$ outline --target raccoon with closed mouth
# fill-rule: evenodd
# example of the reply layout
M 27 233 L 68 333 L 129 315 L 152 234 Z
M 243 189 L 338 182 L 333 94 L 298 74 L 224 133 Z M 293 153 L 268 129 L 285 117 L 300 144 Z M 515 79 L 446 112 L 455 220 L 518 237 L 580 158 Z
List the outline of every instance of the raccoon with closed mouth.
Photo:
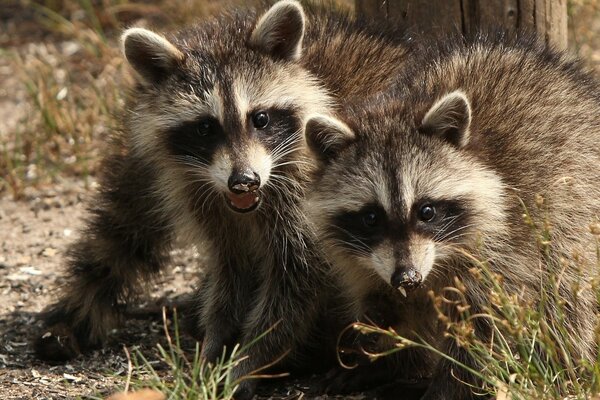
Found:
M 280 1 L 261 15 L 250 9 L 185 29 L 168 37 L 140 28 L 127 29 L 122 38 L 124 56 L 138 77 L 126 107 L 122 133 L 117 139 L 114 150 L 104 161 L 100 192 L 92 205 L 91 218 L 81 239 L 71 247 L 67 279 L 58 302 L 46 313 L 47 328 L 35 344 L 37 353 L 42 359 L 65 360 L 101 344 L 108 329 L 116 325 L 120 305 L 136 293 L 137 285 L 163 269 L 176 234 L 184 243 L 205 248 L 209 255 L 206 275 L 197 294 L 197 335 L 203 337 L 202 358 L 213 361 L 236 342 L 246 345 L 274 326 L 271 332 L 248 349 L 248 356 L 233 371 L 237 379 L 291 351 L 291 360 L 300 359 L 299 348 L 308 341 L 318 316 L 330 312 L 327 300 L 332 292 L 327 266 L 299 207 L 314 166 L 305 145 L 303 126 L 308 114 L 328 119 L 338 100 L 379 92 L 389 86 L 402 67 L 410 46 L 399 35 L 317 6 L 302 7 L 297 1 Z M 237 397 L 248 397 L 253 393 L 256 379 L 242 382 Z
M 594 361 L 597 349 L 594 332 L 598 305 L 590 281 L 597 275 L 594 239 L 589 227 L 600 218 L 600 86 L 578 63 L 527 38 L 512 41 L 486 34 L 469 41 L 443 39 L 407 68 L 398 90 L 347 107 L 340 120 L 314 118 L 307 120 L 306 133 L 309 144 L 321 159 L 321 167 L 305 206 L 336 273 L 356 300 L 357 315 L 361 315 L 365 298 L 373 291 L 396 291 L 390 324 L 405 337 L 426 339 L 456 361 L 475 369 L 481 368 L 455 340 L 444 336 L 444 325 L 439 319 L 428 290 L 439 294 L 446 287 L 453 287 L 458 276 L 473 316 L 490 304 L 485 286 L 469 270 L 478 265 L 472 257 L 486 262 L 492 272 L 501 276 L 505 290 L 537 305 L 540 300 L 541 283 L 559 275 L 558 288 L 571 338 L 573 360 Z M 478 385 L 475 377 L 445 358 L 436 358 L 419 350 L 401 350 L 394 361 L 398 375 L 408 376 L 416 369 L 418 375 L 432 380 L 422 399 L 459 399 L 476 398 L 468 384 Z M 534 221 L 543 221 L 548 216 L 552 227 L 549 259 L 541 258 L 534 231 L 522 220 L 525 209 Z M 476 336 L 489 341 L 489 323 L 485 318 L 473 319 Z M 548 319 L 559 321 L 560 306 L 550 304 Z M 365 371 L 358 368 L 345 377 L 359 378 Z M 460 317 L 451 307 L 447 312 L 455 320 Z

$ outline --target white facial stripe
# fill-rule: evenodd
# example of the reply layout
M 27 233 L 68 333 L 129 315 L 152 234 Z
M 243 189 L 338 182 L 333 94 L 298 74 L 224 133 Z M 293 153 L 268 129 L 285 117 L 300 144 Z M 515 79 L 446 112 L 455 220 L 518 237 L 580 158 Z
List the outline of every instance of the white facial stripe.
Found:
M 373 180 L 373 188 L 375 192 L 375 198 L 381 205 L 384 209 L 387 215 L 391 215 L 392 211 L 392 204 L 388 182 L 382 174 L 378 174 Z
M 485 234 L 487 228 L 498 233 L 498 229 L 504 226 L 505 212 L 505 195 L 506 187 L 499 176 L 492 171 L 480 165 L 474 160 L 470 161 L 462 157 L 451 157 L 444 172 L 440 173 L 422 173 L 432 169 L 428 167 L 420 167 L 420 164 L 427 165 L 429 160 L 414 157 L 411 163 L 404 166 L 402 173 L 402 186 L 406 215 L 409 216 L 414 203 L 425 197 L 432 200 L 467 199 L 473 208 L 470 212 L 477 214 L 485 224 L 479 224 L 477 229 Z
M 419 271 L 424 279 L 428 276 L 432 269 L 434 264 L 436 255 L 434 242 L 428 239 L 422 238 L 411 238 L 409 246 L 410 260 L 411 264 Z
M 395 268 L 395 262 L 392 247 L 390 241 L 386 241 L 376 247 L 373 251 L 370 258 L 371 266 L 384 281 L 389 284 L 391 282 L 391 278 Z
M 415 183 L 413 180 L 415 176 L 414 172 L 410 169 L 411 163 L 407 163 L 407 165 L 404 169 L 402 173 L 402 179 L 401 183 L 402 191 L 401 195 L 405 209 L 405 217 L 410 221 L 410 216 L 413 205 L 416 200 L 415 187 Z
M 228 180 L 231 174 L 233 167 L 229 154 L 222 149 L 217 151 L 213 157 L 213 160 L 209 168 L 209 174 L 212 181 L 216 188 L 224 192 L 229 191 L 228 186 Z
M 266 185 L 269 179 L 272 166 L 272 160 L 270 155 L 264 147 L 259 143 L 253 141 L 248 149 L 247 155 L 250 168 L 260 176 L 261 182 L 261 186 Z
M 205 92 L 206 96 L 206 100 L 205 104 L 210 112 L 206 115 L 211 115 L 221 122 L 219 123 L 223 124 L 224 120 L 224 101 L 219 90 L 218 86 L 215 86 L 212 91 Z
M 332 105 L 332 100 L 327 91 L 305 72 L 300 70 L 295 71 L 293 77 L 290 71 L 276 70 L 266 78 L 256 77 L 250 82 L 243 74 L 235 78 L 235 96 L 240 99 L 238 104 L 245 104 L 245 112 L 263 109 L 275 108 L 286 109 L 291 107 L 302 110 L 304 115 L 300 117 L 314 113 L 322 112 L 324 108 Z
M 248 92 L 248 85 L 243 77 L 240 77 L 234 80 L 233 87 L 234 102 L 237 109 L 237 114 L 240 118 L 241 126 L 245 126 L 247 121 L 246 120 L 248 114 L 252 111 L 250 103 L 251 97 Z
M 180 93 L 174 98 L 170 98 L 168 102 L 163 102 L 160 97 L 154 99 L 155 104 L 149 101 L 139 101 L 132 115 L 132 123 L 135 128 L 131 130 L 133 137 L 134 146 L 144 154 L 153 156 L 157 148 L 162 148 L 163 144 L 158 142 L 162 132 L 178 127 L 183 121 L 193 121 L 202 116 L 212 116 L 222 121 L 223 105 L 217 88 L 205 93 L 204 99 L 192 93 Z

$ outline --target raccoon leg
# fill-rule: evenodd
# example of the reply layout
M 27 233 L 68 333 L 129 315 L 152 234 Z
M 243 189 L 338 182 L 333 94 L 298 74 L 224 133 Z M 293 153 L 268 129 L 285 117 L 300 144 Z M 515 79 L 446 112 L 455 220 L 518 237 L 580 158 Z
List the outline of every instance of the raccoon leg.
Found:
M 253 279 L 231 266 L 225 266 L 216 273 L 207 274 L 207 279 L 202 291 L 198 293 L 199 303 L 197 307 L 201 310 L 201 316 L 199 322 L 200 328 L 204 333 L 201 356 L 206 361 L 213 362 L 223 355 L 225 347 L 228 354 L 240 337 L 240 326 L 248 309 L 248 303 L 254 287 L 252 283 Z
M 432 378 L 431 383 L 422 400 L 452 400 L 459 399 L 464 400 L 489 398 L 476 393 L 478 387 L 481 387 L 479 380 L 474 375 L 463 368 L 458 363 L 465 365 L 477 371 L 476 364 L 470 355 L 464 348 L 460 348 L 453 339 L 448 339 L 443 350 L 453 361 L 443 358 L 439 361 Z
M 205 298 L 205 293 L 207 293 L 211 285 L 211 279 L 210 274 L 208 271 L 201 279 L 200 284 L 194 292 L 186 307 L 187 312 L 184 316 L 183 321 L 184 330 L 197 341 L 201 342 L 204 340 L 206 329 L 204 322 L 205 305 L 207 301 Z
M 168 219 L 157 212 L 159 201 L 151 189 L 154 178 L 151 167 L 142 164 L 129 156 L 117 156 L 106 160 L 106 173 L 82 238 L 71 247 L 68 254 L 66 281 L 61 290 L 59 301 L 47 309 L 42 316 L 46 326 L 41 335 L 35 338 L 34 347 L 39 358 L 51 361 L 66 361 L 80 353 L 100 345 L 108 329 L 114 326 L 118 321 L 120 304 L 135 294 L 138 283 L 157 273 L 167 261 L 172 237 Z
M 243 332 L 242 345 L 248 346 L 244 355 L 248 357 L 244 359 L 236 366 L 233 372 L 233 378 L 242 380 L 235 394 L 236 400 L 251 399 L 256 389 L 257 379 L 244 379 L 256 371 L 286 357 L 290 352 L 294 352 L 300 344 L 306 341 L 319 313 L 320 291 L 324 290 L 324 285 L 320 285 L 318 279 L 311 281 L 314 277 L 302 276 L 298 271 L 294 271 L 294 266 L 287 265 L 287 273 L 283 268 L 264 282 L 258 293 L 258 301 L 247 317 Z M 308 264 L 296 268 L 304 268 L 303 274 L 307 274 L 310 268 Z M 319 274 L 314 271 L 310 274 Z M 294 275 L 294 279 L 289 278 Z

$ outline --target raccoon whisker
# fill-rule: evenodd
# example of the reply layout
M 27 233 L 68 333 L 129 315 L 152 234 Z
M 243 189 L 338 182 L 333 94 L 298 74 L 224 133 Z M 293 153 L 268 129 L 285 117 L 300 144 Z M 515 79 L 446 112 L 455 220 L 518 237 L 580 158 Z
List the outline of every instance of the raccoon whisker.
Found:
M 348 231 L 338 226 L 334 227 L 340 231 L 346 234 L 351 238 L 357 242 L 358 244 L 350 242 L 340 242 L 350 246 L 351 248 L 362 251 L 365 256 L 369 257 L 374 256 L 380 264 L 384 264 L 383 260 L 378 256 L 376 252 L 374 252 L 372 248 L 365 243 L 360 239 Z
M 303 147 L 301 146 L 298 146 L 294 147 L 288 147 L 284 148 L 279 152 L 272 155 L 272 159 L 276 162 L 282 159 L 286 156 L 293 153 L 297 152 L 303 149 Z
M 300 160 L 293 160 L 289 161 L 273 165 L 273 169 L 283 166 L 290 165 L 314 165 L 311 163 L 306 161 Z
M 291 152 L 302 149 L 302 146 L 296 146 L 292 148 L 295 149 L 290 151 L 291 146 L 296 145 L 298 140 L 300 139 L 300 135 L 295 134 L 290 136 L 283 141 L 274 148 L 272 152 L 272 158 L 277 160 L 290 153 Z
M 301 138 L 300 132 L 296 132 L 288 137 L 274 148 L 272 152 L 274 158 L 281 158 L 282 154 L 286 152 L 291 148 L 302 149 L 303 147 L 299 142 Z
M 334 239 L 334 241 L 338 243 L 337 247 L 335 248 L 340 247 L 344 249 L 344 251 L 348 252 L 352 254 L 367 258 L 371 255 L 364 249 L 355 245 L 355 244 L 348 242 Z
M 441 241 L 448 240 L 454 234 L 461 231 L 462 230 L 475 226 L 475 224 L 469 224 L 462 226 L 455 229 L 449 232 L 443 232 L 445 231 L 441 230 L 438 232 L 442 234 L 440 235 L 435 234 L 434 239 L 436 241 Z
M 173 159 L 174 160 L 179 163 L 182 164 L 189 166 L 196 167 L 203 167 L 207 168 L 211 166 L 206 162 L 196 157 L 195 157 L 187 155 L 185 156 L 174 156 Z
M 201 213 L 205 214 L 205 208 L 207 204 L 207 202 L 211 202 L 215 199 L 218 198 L 219 193 L 216 189 L 216 188 L 211 185 L 210 184 L 209 189 L 206 193 L 205 198 L 202 204 L 200 209 Z
M 189 168 L 190 171 L 206 171 L 208 170 L 210 166 L 206 164 L 198 164 L 187 162 L 179 162 L 179 164 Z
M 300 131 L 296 131 L 291 134 L 285 139 L 281 142 L 273 149 L 273 153 L 275 153 L 281 149 L 281 148 L 286 146 L 292 142 L 300 137 Z
M 434 240 L 439 239 L 439 235 L 444 233 L 452 224 L 457 219 L 461 216 L 463 215 L 461 214 L 457 214 L 459 215 L 454 215 L 447 217 L 441 220 L 446 223 L 440 228 L 439 229 L 433 239 Z
M 195 189 L 193 197 L 196 199 L 192 208 L 194 211 L 198 211 L 198 203 L 203 199 L 204 199 L 200 208 L 200 212 L 204 213 L 204 209 L 207 202 L 211 197 L 215 199 L 218 195 L 218 192 L 214 186 L 212 185 L 210 180 L 206 179 L 198 179 L 190 183 L 204 183 Z
M 290 194 L 293 189 L 299 189 L 302 185 L 298 182 L 293 180 L 286 176 L 274 173 L 272 173 L 270 177 L 272 181 L 281 183 L 283 187 L 279 187 L 276 185 L 271 185 L 274 189 L 278 191 L 281 195 Z

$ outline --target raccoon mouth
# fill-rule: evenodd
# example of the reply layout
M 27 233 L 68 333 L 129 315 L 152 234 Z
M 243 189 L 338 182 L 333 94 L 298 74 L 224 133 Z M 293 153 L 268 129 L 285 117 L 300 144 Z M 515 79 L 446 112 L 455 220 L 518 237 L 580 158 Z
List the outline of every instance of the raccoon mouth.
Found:
M 254 210 L 259 207 L 260 201 L 260 196 L 257 190 L 250 192 L 239 194 L 228 193 L 225 195 L 228 206 L 234 211 L 240 213 L 245 213 L 250 212 Z

